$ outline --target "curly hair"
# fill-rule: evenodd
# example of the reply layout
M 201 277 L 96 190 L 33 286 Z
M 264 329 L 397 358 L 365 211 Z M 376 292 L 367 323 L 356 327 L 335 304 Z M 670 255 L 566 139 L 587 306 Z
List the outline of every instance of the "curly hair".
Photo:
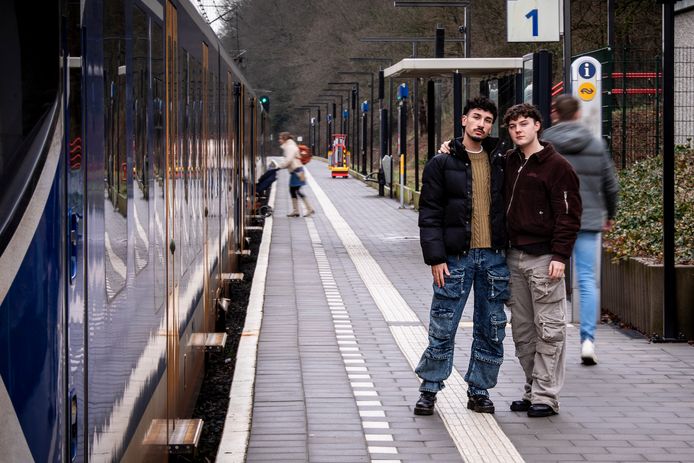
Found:
M 477 109 L 490 112 L 493 116 L 493 120 L 495 121 L 497 117 L 497 108 L 494 102 L 483 96 L 479 96 L 468 100 L 467 101 L 462 114 L 467 115 L 470 110 Z
M 504 123 L 507 127 L 510 122 L 515 120 L 521 117 L 531 118 L 538 122 L 542 123 L 542 117 L 538 109 L 534 105 L 527 103 L 521 103 L 523 104 L 518 104 L 511 107 L 507 110 L 504 116 Z

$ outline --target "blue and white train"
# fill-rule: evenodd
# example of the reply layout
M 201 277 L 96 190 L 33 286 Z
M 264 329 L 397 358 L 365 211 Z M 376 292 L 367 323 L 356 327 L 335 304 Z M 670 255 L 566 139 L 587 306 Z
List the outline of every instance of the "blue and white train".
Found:
M 204 335 L 214 332 L 224 273 L 234 272 L 245 247 L 244 231 L 253 213 L 255 180 L 264 169 L 270 119 L 233 60 L 222 49 L 218 39 L 187 0 L 62 0 L 52 4 L 12 0 L 3 3 L 0 25 L 2 80 L 0 87 L 0 418 L 0 460 L 21 462 L 120 461 L 165 461 L 170 451 L 182 450 L 199 435 L 201 422 L 189 419 L 204 374 Z

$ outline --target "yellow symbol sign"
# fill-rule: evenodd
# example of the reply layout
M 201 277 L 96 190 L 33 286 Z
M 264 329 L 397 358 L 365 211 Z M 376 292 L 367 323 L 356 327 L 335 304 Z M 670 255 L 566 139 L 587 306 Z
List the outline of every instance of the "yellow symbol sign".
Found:
M 591 101 L 596 95 L 597 91 L 596 86 L 589 82 L 587 82 L 580 85 L 578 91 L 578 96 L 584 101 Z

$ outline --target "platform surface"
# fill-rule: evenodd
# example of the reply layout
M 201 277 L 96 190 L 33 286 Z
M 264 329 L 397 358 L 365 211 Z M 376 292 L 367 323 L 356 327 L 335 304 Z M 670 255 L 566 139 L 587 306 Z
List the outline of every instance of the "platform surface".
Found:
M 437 413 L 430 417 L 413 416 L 413 406 L 417 399 L 419 382 L 413 370 L 425 346 L 432 284 L 430 269 L 423 262 L 419 243 L 416 211 L 398 208 L 398 203 L 355 179 L 332 179 L 326 164 L 317 159 L 307 165 L 308 186 L 302 188 L 317 211 L 312 217 L 287 218 L 290 207 L 287 172 L 282 170 L 275 185 L 274 209 L 257 354 L 250 433 L 247 449 L 247 462 L 475 462 L 548 461 L 637 462 L 645 461 L 694 462 L 694 347 L 684 344 L 650 344 L 646 338 L 605 325 L 597 327 L 596 350 L 600 364 L 590 367 L 580 365 L 578 327 L 568 325 L 566 382 L 561 394 L 560 415 L 548 418 L 533 418 L 509 410 L 510 402 L 520 398 L 523 379 L 508 327 L 505 342 L 505 356 L 497 386 L 489 392 L 497 410 L 494 416 L 467 411 L 464 376 L 469 360 L 473 296 L 469 298 L 456 340 L 454 372 L 437 402 Z

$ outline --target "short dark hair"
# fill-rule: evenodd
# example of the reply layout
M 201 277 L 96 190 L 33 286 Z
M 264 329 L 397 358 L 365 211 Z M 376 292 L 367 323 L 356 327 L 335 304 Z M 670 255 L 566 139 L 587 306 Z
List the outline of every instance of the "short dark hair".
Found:
M 554 101 L 552 106 L 555 108 L 558 117 L 561 122 L 573 120 L 576 114 L 580 108 L 580 104 L 578 100 L 574 97 L 568 94 L 562 94 L 557 97 Z
M 538 122 L 542 125 L 542 117 L 538 109 L 534 105 L 527 103 L 521 103 L 523 104 L 518 104 L 511 107 L 507 110 L 504 116 L 504 123 L 507 127 L 510 122 L 515 120 L 521 117 L 531 118 Z
M 294 135 L 289 132 L 284 131 L 279 133 L 279 137 L 282 138 L 290 139 L 294 139 Z
M 467 101 L 462 114 L 467 115 L 472 109 L 478 109 L 492 113 L 493 117 L 493 121 L 495 121 L 497 117 L 497 108 L 494 102 L 483 96 L 479 96 L 468 100 Z

